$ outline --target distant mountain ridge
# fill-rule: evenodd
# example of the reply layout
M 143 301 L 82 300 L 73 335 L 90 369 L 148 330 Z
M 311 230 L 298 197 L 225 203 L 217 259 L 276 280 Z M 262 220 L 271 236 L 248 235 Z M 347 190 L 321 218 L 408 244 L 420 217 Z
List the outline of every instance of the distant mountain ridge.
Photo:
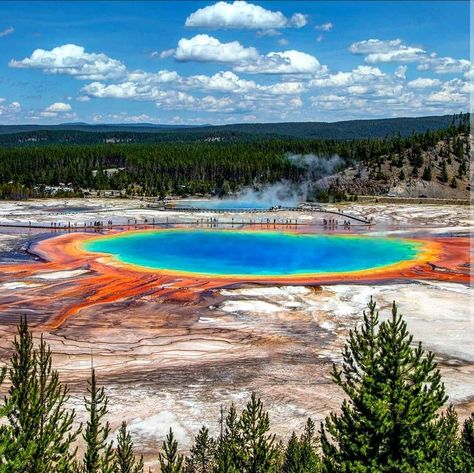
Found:
M 134 124 L 105 124 L 67 123 L 56 125 L 0 125 L 0 135 L 21 135 L 25 138 L 39 132 L 77 132 L 106 134 L 102 137 L 114 136 L 118 133 L 134 133 L 134 142 L 139 142 L 138 133 L 158 134 L 167 133 L 176 133 L 176 137 L 197 134 L 203 136 L 207 134 L 215 136 L 233 134 L 279 136 L 315 139 L 339 139 L 382 138 L 399 134 L 406 137 L 414 132 L 423 132 L 429 130 L 438 130 L 448 127 L 453 119 L 452 115 L 437 116 L 408 117 L 330 122 L 294 122 L 215 125 L 175 125 L 144 123 Z M 149 137 L 143 141 L 151 141 Z

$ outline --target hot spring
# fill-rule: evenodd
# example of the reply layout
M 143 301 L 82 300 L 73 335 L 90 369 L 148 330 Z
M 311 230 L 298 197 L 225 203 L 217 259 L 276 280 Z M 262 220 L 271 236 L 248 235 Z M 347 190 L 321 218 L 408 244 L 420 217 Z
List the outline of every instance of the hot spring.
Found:
M 116 261 L 149 270 L 164 271 L 172 273 L 228 277 L 297 277 L 325 275 L 334 275 L 381 269 L 409 261 L 417 260 L 423 250 L 423 244 L 417 241 L 401 239 L 361 236 L 306 234 L 266 231 L 167 229 L 154 231 L 126 232 L 111 236 L 95 237 L 82 243 L 83 250 L 112 256 Z
M 268 209 L 273 206 L 271 203 L 260 200 L 251 200 L 253 201 L 234 199 L 213 199 L 209 200 L 183 200 L 175 202 L 170 207 L 179 209 L 186 208 L 213 210 L 238 210 L 261 209 L 261 210 Z

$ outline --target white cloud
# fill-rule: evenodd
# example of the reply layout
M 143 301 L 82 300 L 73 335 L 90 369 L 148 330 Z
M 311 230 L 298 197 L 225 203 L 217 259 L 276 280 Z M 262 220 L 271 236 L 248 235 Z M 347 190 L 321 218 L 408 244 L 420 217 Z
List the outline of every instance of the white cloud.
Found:
M 398 62 L 415 62 L 421 60 L 426 54 L 425 50 L 417 47 L 407 46 L 399 39 L 391 40 L 387 41 L 375 39 L 371 39 L 358 42 L 352 44 L 349 49 L 352 53 L 360 55 L 366 55 L 365 62 L 369 63 Z
M 294 50 L 279 52 L 271 52 L 266 55 L 261 55 L 256 48 L 243 46 L 237 41 L 222 44 L 217 38 L 204 34 L 199 34 L 190 39 L 180 38 L 174 57 L 177 61 L 184 62 L 189 61 L 231 63 L 235 72 L 270 74 L 316 74 L 326 70 L 326 66 L 321 66 L 317 58 L 309 54 Z
M 289 42 L 288 41 L 286 38 L 281 38 L 278 40 L 278 44 L 281 46 L 285 46 L 288 45 Z
M 309 85 L 313 87 L 320 87 L 324 88 L 335 87 L 335 88 L 344 87 L 360 84 L 365 86 L 369 82 L 378 81 L 382 78 L 388 77 L 378 68 L 370 66 L 362 66 L 362 65 L 350 72 L 339 72 L 318 78 L 311 80 Z
M 150 73 L 140 70 L 135 71 L 127 73 L 127 81 L 139 82 L 142 84 L 162 84 L 167 83 L 178 82 L 180 78 L 179 74 L 175 71 L 161 70 L 156 73 Z
M 306 25 L 307 21 L 306 16 L 300 13 L 296 13 L 289 19 L 279 11 L 272 11 L 245 1 L 235 1 L 232 3 L 221 1 L 216 4 L 204 7 L 194 12 L 186 19 L 185 26 L 190 27 L 217 29 L 259 29 L 264 30 L 291 27 L 300 28 Z
M 291 26 L 296 28 L 300 28 L 304 27 L 307 23 L 307 16 L 303 14 L 299 13 L 294 13 L 296 14 L 293 14 L 289 21 L 287 26 Z
M 159 52 L 159 57 L 162 59 L 167 59 L 165 58 L 171 57 L 175 54 L 176 50 L 173 48 L 165 50 L 163 50 L 160 54 Z
M 260 90 L 265 91 L 271 94 L 280 95 L 293 95 L 300 94 L 306 91 L 305 85 L 301 82 L 283 82 L 268 86 L 264 86 L 260 87 Z
M 352 53 L 360 55 L 366 55 L 364 61 L 368 63 L 388 63 L 392 62 L 397 63 L 418 63 L 417 69 L 422 70 L 432 70 L 437 73 L 441 74 L 446 73 L 462 73 L 468 71 L 471 66 L 471 61 L 464 59 L 457 59 L 449 57 L 438 57 L 436 53 L 429 53 L 421 47 L 407 45 L 400 39 L 388 40 L 370 39 L 351 44 L 349 49 Z
M 1 31 L 0 32 L 0 37 L 3 37 L 13 33 L 15 31 L 13 27 L 10 27 L 5 29 Z
M 456 59 L 449 57 L 436 57 L 436 55 L 432 55 L 428 58 L 424 59 L 421 63 L 417 68 L 420 70 L 432 70 L 438 74 L 449 73 L 464 73 L 469 71 L 471 67 L 471 63 L 469 60 L 461 59 Z
M 66 103 L 60 102 L 56 102 L 46 107 L 41 113 L 40 111 L 40 116 L 46 118 L 52 118 L 60 116 L 64 118 L 71 118 L 75 117 L 75 114 L 69 113 L 72 109 L 71 105 Z
M 53 50 L 36 49 L 31 56 L 20 60 L 16 60 L 12 59 L 9 63 L 9 67 L 40 69 L 47 73 L 71 75 L 79 79 L 90 80 L 96 80 L 113 79 L 123 76 L 126 71 L 125 67 L 120 61 L 110 58 L 102 53 L 87 53 L 83 47 L 73 44 L 66 44 L 52 49 Z
M 396 68 L 394 75 L 396 77 L 400 79 L 406 79 L 407 66 L 403 65 L 400 66 Z
M 280 36 L 282 33 L 279 31 L 273 28 L 265 30 L 257 31 L 256 34 L 257 37 L 271 37 Z
M 321 66 L 317 58 L 309 54 L 294 50 L 279 52 L 271 52 L 264 56 L 260 56 L 256 61 L 238 65 L 234 69 L 238 72 L 269 74 L 317 74 L 326 70 L 326 66 Z
M 183 83 L 188 86 L 208 91 L 217 91 L 225 93 L 245 93 L 251 90 L 254 90 L 258 88 L 257 84 L 253 81 L 250 81 L 239 78 L 237 75 L 230 71 L 220 71 L 212 76 L 200 75 L 191 76 L 183 80 Z
M 71 105 L 61 102 L 56 102 L 45 108 L 45 112 L 60 113 L 70 112 L 72 109 Z
M 327 32 L 331 31 L 333 29 L 334 25 L 332 22 L 327 22 L 320 25 L 316 25 L 315 28 L 315 29 L 320 30 Z
M 238 63 L 255 60 L 259 57 L 258 51 L 253 47 L 244 47 L 238 41 L 234 41 L 227 43 L 222 43 L 217 39 L 206 34 L 199 34 L 190 39 L 183 38 L 179 40 L 177 48 L 174 56 L 176 60 L 184 62 L 189 61 L 205 62 Z
M 418 78 L 416 79 L 408 82 L 408 87 L 421 89 L 434 87 L 439 85 L 440 83 L 441 82 L 437 79 L 425 78 Z
M 7 104 L 5 98 L 0 98 L 0 118 L 2 121 L 2 123 L 7 123 L 16 121 L 19 116 L 22 110 L 20 102 L 15 101 L 11 102 L 12 103 Z
M 428 102 L 438 103 L 457 104 L 468 104 L 469 100 L 470 84 L 462 80 L 458 79 L 453 79 L 443 83 L 440 89 L 431 93 L 427 98 Z

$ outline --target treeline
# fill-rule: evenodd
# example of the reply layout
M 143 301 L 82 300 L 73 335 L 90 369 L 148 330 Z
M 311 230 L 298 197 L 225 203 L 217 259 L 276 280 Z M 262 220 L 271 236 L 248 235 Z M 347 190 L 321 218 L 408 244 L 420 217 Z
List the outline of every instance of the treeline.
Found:
M 0 147 L 0 198 L 7 199 L 43 195 L 45 186 L 57 186 L 63 184 L 78 192 L 84 189 L 102 190 L 107 189 L 123 190 L 127 195 L 152 196 L 209 194 L 220 195 L 236 191 L 246 186 L 259 186 L 284 180 L 297 182 L 308 179 L 307 170 L 288 158 L 288 154 L 313 154 L 325 157 L 340 156 L 347 165 L 357 163 L 372 169 L 381 169 L 381 165 L 388 160 L 402 163 L 407 154 L 415 167 L 420 153 L 433 147 L 441 140 L 451 140 L 455 149 L 462 154 L 461 161 L 468 162 L 468 154 L 464 151 L 469 129 L 469 114 L 454 116 L 449 127 L 442 130 L 417 133 L 407 137 L 397 136 L 383 139 L 343 140 L 317 140 L 286 138 L 262 139 L 245 142 L 200 141 L 196 142 L 166 142 L 159 144 L 52 145 L 29 147 Z
M 188 141 L 210 137 L 224 139 L 251 139 L 256 136 L 279 136 L 315 139 L 341 139 L 380 138 L 401 134 L 407 136 L 415 132 L 443 129 L 449 126 L 452 115 L 406 118 L 372 119 L 331 122 L 291 122 L 269 123 L 248 123 L 224 125 L 205 125 L 201 126 L 138 124 L 99 124 L 75 123 L 55 125 L 0 125 L 0 144 L 28 144 L 37 140 L 47 142 L 78 142 L 99 143 L 107 139 L 123 139 L 135 142 Z
M 270 419 L 260 399 L 254 394 L 241 412 L 232 404 L 226 412 L 221 412 L 219 435 L 214 439 L 205 425 L 198 431 L 188 455 L 183 455 L 171 429 L 156 456 L 155 464 L 162 473 L 468 473 L 474 471 L 474 413 L 460 426 L 453 406 L 440 415 L 447 398 L 433 354 L 425 352 L 420 344 L 413 346 L 413 339 L 394 302 L 391 317 L 380 324 L 375 304 L 372 300 L 364 314 L 361 327 L 351 331 L 343 352 L 342 365 L 333 367 L 332 379 L 346 394 L 340 412 L 330 414 L 318 429 L 309 417 L 301 434 L 288 432 L 288 441 L 284 444 L 271 433 Z M 107 420 L 108 402 L 104 389 L 97 386 L 95 372 L 93 368 L 85 400 L 88 417 L 85 425 L 76 426 L 76 413 L 66 407 L 69 400 L 68 388 L 60 383 L 57 372 L 52 368 L 50 349 L 42 338 L 36 348 L 25 320 L 21 320 L 8 370 L 2 371 L 2 382 L 8 372 L 10 386 L 0 409 L 0 473 L 142 473 L 144 469 L 143 458 L 135 455 L 132 437 L 123 421 L 115 443 L 109 441 L 111 430 Z M 81 437 L 85 453 L 78 455 L 76 442 Z

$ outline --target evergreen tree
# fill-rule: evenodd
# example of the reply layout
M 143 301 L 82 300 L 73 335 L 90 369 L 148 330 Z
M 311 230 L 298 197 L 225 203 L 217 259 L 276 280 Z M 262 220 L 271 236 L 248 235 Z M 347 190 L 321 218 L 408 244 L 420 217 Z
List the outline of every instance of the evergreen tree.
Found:
M 392 309 L 392 317 L 379 325 L 375 302 L 371 300 L 367 310 L 364 314 L 362 327 L 350 332 L 349 340 L 344 349 L 342 369 L 333 368 L 333 379 L 343 390 L 347 397 L 342 404 L 341 414 L 332 413 L 321 427 L 321 440 L 324 455 L 323 459 L 327 472 L 408 473 L 432 472 L 440 451 L 440 445 L 442 438 L 438 410 L 446 400 L 444 385 L 431 353 L 425 354 L 420 344 L 412 348 L 413 337 L 407 331 L 406 324 L 398 314 L 395 302 Z
M 107 441 L 110 431 L 110 426 L 108 422 L 103 423 L 104 419 L 108 412 L 108 400 L 103 387 L 98 388 L 96 383 L 95 368 L 91 369 L 91 378 L 88 382 L 88 390 L 89 398 L 84 398 L 87 412 L 89 416 L 83 436 L 86 446 L 82 468 L 83 473 L 108 473 L 113 471 L 114 459 L 112 444 Z
M 422 179 L 426 181 L 431 181 L 432 177 L 432 173 L 431 166 L 428 164 L 424 169 L 422 176 Z
M 275 436 L 269 434 L 270 424 L 268 413 L 264 411 L 262 402 L 252 393 L 251 398 L 241 415 L 239 420 L 240 436 L 240 459 L 239 464 L 241 473 L 271 473 L 277 471 L 279 455 L 278 450 L 275 445 Z
M 316 473 L 320 472 L 322 466 L 316 450 L 315 424 L 310 418 L 308 418 L 303 433 L 299 439 L 294 432 L 293 432 L 288 442 L 285 452 L 282 473 Z
M 440 445 L 440 452 L 436 466 L 433 470 L 440 473 L 461 473 L 463 470 L 463 459 L 459 435 L 459 423 L 457 413 L 451 404 L 445 413 L 442 417 L 440 425 L 441 440 Z
M 60 384 L 57 371 L 53 370 L 51 351 L 41 335 L 38 348 L 34 347 L 33 339 L 25 318 L 21 318 L 18 334 L 13 343 L 13 354 L 10 360 L 11 366 L 8 371 L 11 386 L 0 410 L 0 415 L 5 416 L 6 424 L 0 428 L 0 471 L 11 473 L 33 472 L 37 473 L 66 472 L 72 468 L 75 451 L 71 446 L 79 432 L 72 430 L 76 412 L 65 409 L 69 398 L 67 387 Z M 6 373 L 2 370 L 2 379 Z
M 450 183 L 450 187 L 454 189 L 455 188 L 457 188 L 457 181 L 455 176 L 453 176 Z
M 286 448 L 284 457 L 284 461 L 282 469 L 282 473 L 302 473 L 301 448 L 300 441 L 293 430 L 292 435 L 291 435 Z
M 474 471 L 474 413 L 472 413 L 470 417 L 464 421 L 463 428 L 461 434 L 461 438 L 460 442 L 461 452 L 463 459 L 463 465 L 466 472 L 470 472 Z
M 403 168 L 400 172 L 399 176 L 399 180 L 402 181 L 404 181 L 406 179 L 405 174 Z
M 178 453 L 178 444 L 174 437 L 171 427 L 170 430 L 163 444 L 163 451 L 159 453 L 159 460 L 161 471 L 161 473 L 184 473 L 184 457 Z
M 447 170 L 447 167 L 446 160 L 443 160 L 442 162 L 440 178 L 440 181 L 444 183 L 447 183 L 449 178 Z
M 459 166 L 458 171 L 458 177 L 461 178 L 467 173 L 467 163 L 466 159 L 462 159 Z
M 239 473 L 238 463 L 239 465 L 239 449 L 240 437 L 237 412 L 233 403 L 232 403 L 227 414 L 224 426 L 223 411 L 221 408 L 221 417 L 220 421 L 221 425 L 221 433 L 217 442 L 216 459 L 216 465 L 214 469 L 215 473 Z
M 215 443 L 214 439 L 209 435 L 209 431 L 204 425 L 200 430 L 195 438 L 194 444 L 190 451 L 190 455 L 186 460 L 187 466 L 186 471 L 189 473 L 212 473 L 214 465 Z
M 321 470 L 321 462 L 317 452 L 317 440 L 315 434 L 315 425 L 311 418 L 308 418 L 302 435 L 300 440 L 301 446 L 301 463 L 303 467 L 302 473 L 315 473 Z
M 133 450 L 133 443 L 130 435 L 127 429 L 127 425 L 125 421 L 123 421 L 119 430 L 117 441 L 117 447 L 115 451 L 114 466 L 114 473 L 142 473 L 144 468 L 143 457 L 136 459 Z

